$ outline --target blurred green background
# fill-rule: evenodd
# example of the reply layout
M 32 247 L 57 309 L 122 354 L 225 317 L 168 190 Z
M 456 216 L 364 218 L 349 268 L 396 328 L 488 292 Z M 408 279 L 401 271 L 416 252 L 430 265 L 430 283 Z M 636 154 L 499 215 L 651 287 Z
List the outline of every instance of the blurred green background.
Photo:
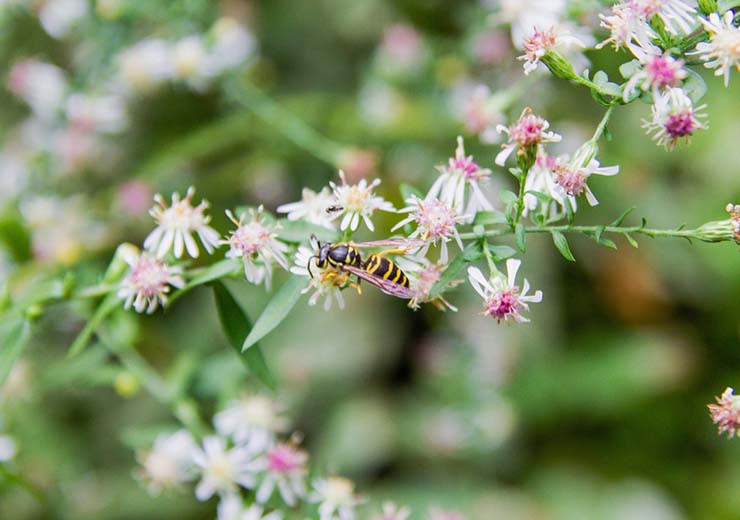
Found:
M 740 444 L 717 436 L 705 405 L 740 378 L 737 245 L 642 239 L 638 250 L 620 241 L 618 251 L 601 248 L 584 237 L 570 240 L 577 263 L 566 263 L 546 237 L 531 236 L 522 272 L 546 297 L 530 311 L 531 324 L 504 326 L 478 316 L 480 300 L 465 285 L 448 294 L 460 312 L 443 314 L 428 306 L 414 313 L 402 303 L 368 290 L 361 298 L 350 296 L 344 312 L 308 307 L 303 299 L 285 322 L 263 342 L 263 351 L 280 382 L 277 398 L 286 403 L 316 467 L 353 477 L 373 510 L 387 497 L 422 512 L 430 505 L 463 511 L 472 519 L 622 520 L 739 519 Z M 92 48 L 83 58 L 45 34 L 32 14 L 15 9 L 2 12 L 0 62 L 4 71 L 20 58 L 35 57 L 67 69 L 72 83 L 84 84 L 108 65 L 115 48 L 150 34 L 177 35 L 207 28 L 222 13 L 241 17 L 256 35 L 260 53 L 245 73 L 271 99 L 334 142 L 372 152 L 383 195 L 400 207 L 399 182 L 428 188 L 436 177 L 434 168 L 453 153 L 457 134 L 466 135 L 466 147 L 484 167 L 492 167 L 491 198 L 514 179 L 492 164 L 497 148 L 468 135 L 450 108 L 450 91 L 466 77 L 498 89 L 516 82 L 521 70 L 510 48 L 496 63 L 483 63 L 470 48 L 486 25 L 482 7 L 475 1 L 425 0 L 270 0 L 234 2 L 130 1 L 134 14 L 107 21 L 94 14 L 78 37 Z M 191 183 L 210 201 L 216 229 L 229 229 L 222 209 L 263 202 L 268 209 L 299 198 L 302 186 L 317 190 L 336 177 L 336 167 L 288 139 L 280 128 L 215 86 L 199 92 L 177 85 L 167 85 L 130 103 L 130 128 L 111 139 L 110 156 L 61 178 L 50 174 L 42 156 L 24 194 L 82 195 L 87 216 L 106 225 L 105 240 L 87 249 L 71 267 L 8 255 L 6 276 L 26 280 L 72 268 L 80 279 L 93 280 L 104 269 L 118 241 L 140 243 L 152 225 L 147 214 L 125 215 L 117 204 L 119 187 L 135 177 L 155 192 L 184 191 Z M 152 499 L 133 477 L 136 449 L 151 441 L 150 432 L 175 420 L 144 391 L 121 397 L 121 369 L 99 344 L 72 361 L 64 357 L 89 308 L 74 305 L 49 308 L 2 395 L 3 428 L 18 441 L 17 468 L 60 502 L 65 519 L 213 518 L 214 503 L 199 504 L 189 491 Z M 620 175 L 591 182 L 601 204 L 578 212 L 579 223 L 607 223 L 631 205 L 656 228 L 721 220 L 726 202 L 740 202 L 740 79 L 736 74 L 729 89 L 707 74 L 708 129 L 672 153 L 655 146 L 639 127 L 651 107 L 640 102 L 616 110 L 609 128 L 613 139 L 600 145 L 602 165 L 620 164 Z M 263 391 L 235 357 L 220 330 L 210 292 L 199 289 L 164 313 L 145 318 L 121 311 L 114 320 L 120 334 L 133 337 L 140 352 L 168 377 L 180 378 L 208 415 L 243 390 Z M 526 102 L 574 146 L 593 131 L 603 112 L 584 89 L 544 77 L 530 83 L 507 115 L 516 118 Z M 384 72 L 377 48 L 388 28 L 400 22 L 417 30 L 427 55 L 411 74 Z M 21 487 L 0 482 L 0 519 L 52 518 L 51 510 Z M 7 137 L 28 109 L 7 92 L 0 103 L 0 133 Z M 240 280 L 228 283 L 254 319 L 270 295 Z M 626 54 L 591 52 L 592 70 L 604 69 L 614 78 Z M 385 215 L 376 222 L 379 239 L 397 220 Z M 7 221 L 20 212 L 12 200 L 5 207 Z

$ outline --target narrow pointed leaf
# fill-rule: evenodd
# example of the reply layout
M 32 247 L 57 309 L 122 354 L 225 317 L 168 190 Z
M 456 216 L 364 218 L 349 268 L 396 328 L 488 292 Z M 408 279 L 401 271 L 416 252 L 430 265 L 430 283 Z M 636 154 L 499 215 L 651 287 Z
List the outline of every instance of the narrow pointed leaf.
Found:
M 435 283 L 430 292 L 429 299 L 433 299 L 440 295 L 447 287 L 461 272 L 467 264 L 479 259 L 482 254 L 478 243 L 471 243 L 449 263 L 446 269 L 441 275 L 439 280 Z
M 286 318 L 290 311 L 300 298 L 302 291 L 306 285 L 306 279 L 300 276 L 292 276 L 276 293 L 267 305 L 244 341 L 241 350 L 244 352 L 268 334 Z
M 16 325 L 11 328 L 8 334 L 3 340 L 3 344 L 0 350 L 0 388 L 2 388 L 9 374 L 16 362 L 19 358 L 30 337 L 30 332 L 31 328 L 30 323 L 27 319 L 20 319 Z
M 220 280 L 212 283 L 219 319 L 229 342 L 244 365 L 263 383 L 271 389 L 276 389 L 275 380 L 267 366 L 260 346 L 256 344 L 242 353 L 241 347 L 252 327 L 251 323 L 245 313 L 226 286 Z
M 499 261 L 507 259 L 512 257 L 516 255 L 516 250 L 510 246 L 500 245 L 493 246 L 488 246 L 489 251 L 491 252 L 495 260 Z
M 634 205 L 633 207 L 629 208 L 626 210 L 609 225 L 615 227 L 616 227 L 621 225 L 629 214 L 635 209 Z
M 68 356 L 73 357 L 78 355 L 83 351 L 90 341 L 95 331 L 112 312 L 121 305 L 121 301 L 116 293 L 110 293 L 100 304 L 70 347 L 68 351 Z
M 575 259 L 569 247 L 566 237 L 561 232 L 557 231 L 552 231 L 553 242 L 556 247 L 563 257 L 572 262 L 575 262 Z
M 242 267 L 241 263 L 237 260 L 232 258 L 225 258 L 205 268 L 202 272 L 195 276 L 181 289 L 176 290 L 168 297 L 168 306 L 170 306 L 183 295 L 196 287 L 206 284 L 219 279 L 233 276 L 237 274 L 241 271 Z
M 526 232 L 524 224 L 520 221 L 515 228 L 515 241 L 518 248 L 523 254 L 526 250 Z
M 639 244 L 638 243 L 631 235 L 627 234 L 624 234 L 625 237 L 632 247 L 637 248 L 635 249 L 639 248 Z

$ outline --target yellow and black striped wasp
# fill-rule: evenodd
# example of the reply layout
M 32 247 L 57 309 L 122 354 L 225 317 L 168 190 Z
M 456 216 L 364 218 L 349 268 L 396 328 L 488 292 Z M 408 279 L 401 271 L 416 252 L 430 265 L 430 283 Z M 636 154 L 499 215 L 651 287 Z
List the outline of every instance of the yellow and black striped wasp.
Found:
M 357 243 L 352 242 L 342 243 L 319 242 L 313 234 L 311 240 L 315 248 L 316 254 L 310 258 L 307 268 L 312 277 L 310 265 L 313 259 L 318 268 L 323 269 L 329 267 L 356 275 L 360 280 L 364 280 L 377 287 L 383 292 L 389 295 L 404 299 L 411 299 L 413 296 L 407 276 L 399 266 L 385 256 L 386 254 L 403 253 L 423 245 L 423 241 L 418 239 L 398 238 Z M 360 248 L 381 248 L 386 247 L 394 248 L 380 253 L 371 253 L 363 261 Z

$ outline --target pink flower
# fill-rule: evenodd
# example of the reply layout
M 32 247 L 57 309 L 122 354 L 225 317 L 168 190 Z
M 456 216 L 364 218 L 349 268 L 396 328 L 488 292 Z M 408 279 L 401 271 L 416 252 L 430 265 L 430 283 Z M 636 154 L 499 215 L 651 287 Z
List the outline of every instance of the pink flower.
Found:
M 733 395 L 734 389 L 728 386 L 721 396 L 716 398 L 717 404 L 709 404 L 708 406 L 712 420 L 718 427 L 719 434 L 727 433 L 729 438 L 733 438 L 736 434 L 738 429 L 740 429 L 740 396 Z
M 524 284 L 522 289 L 515 283 L 516 275 L 521 263 L 519 259 L 508 259 L 506 263 L 507 269 L 507 277 L 499 272 L 488 281 L 477 267 L 468 267 L 469 282 L 484 301 L 484 309 L 481 315 L 490 316 L 499 322 L 512 320 L 518 322 L 528 322 L 529 320 L 521 315 L 521 311 L 529 309 L 528 303 L 541 303 L 543 296 L 542 291 L 538 290 L 532 295 L 527 295 L 530 287 L 528 280 L 524 279 Z
M 516 148 L 520 149 L 520 153 L 526 153 L 526 150 L 544 143 L 557 142 L 561 141 L 561 135 L 547 130 L 549 127 L 549 122 L 543 118 L 533 114 L 528 106 L 522 113 L 516 123 L 508 127 L 501 125 L 497 125 L 497 132 L 508 134 L 508 142 L 502 146 L 502 151 L 496 156 L 495 163 L 500 166 L 504 166 L 507 159 Z
M 642 125 L 658 144 L 672 150 L 681 138 L 688 140 L 696 130 L 705 129 L 706 125 L 699 120 L 706 116 L 700 112 L 705 106 L 694 107 L 691 98 L 680 88 L 668 88 L 665 93 L 655 98 L 652 108 L 653 117 L 651 121 L 644 120 Z

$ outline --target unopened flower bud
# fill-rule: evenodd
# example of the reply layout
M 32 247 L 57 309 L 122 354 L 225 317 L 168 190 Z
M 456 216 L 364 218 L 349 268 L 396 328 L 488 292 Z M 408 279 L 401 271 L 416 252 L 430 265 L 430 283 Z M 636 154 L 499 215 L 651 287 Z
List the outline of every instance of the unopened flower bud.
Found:
M 720 242 L 725 241 L 738 240 L 737 223 L 731 219 L 727 219 L 720 221 L 714 221 L 706 223 L 699 227 L 696 231 L 696 238 L 706 242 Z
M 559 53 L 553 50 L 548 50 L 544 56 L 539 60 L 546 65 L 553 75 L 561 79 L 574 80 L 579 79 L 570 62 Z
M 140 253 L 140 249 L 131 243 L 121 243 L 118 247 L 107 269 L 103 279 L 103 283 L 109 283 L 117 281 L 129 268 L 129 264 L 126 262 L 126 258 L 130 258 L 138 256 Z
M 116 392 L 119 395 L 124 398 L 129 398 L 135 396 L 141 388 L 140 380 L 135 375 L 127 371 L 121 371 L 116 377 L 114 381 L 113 386 Z

